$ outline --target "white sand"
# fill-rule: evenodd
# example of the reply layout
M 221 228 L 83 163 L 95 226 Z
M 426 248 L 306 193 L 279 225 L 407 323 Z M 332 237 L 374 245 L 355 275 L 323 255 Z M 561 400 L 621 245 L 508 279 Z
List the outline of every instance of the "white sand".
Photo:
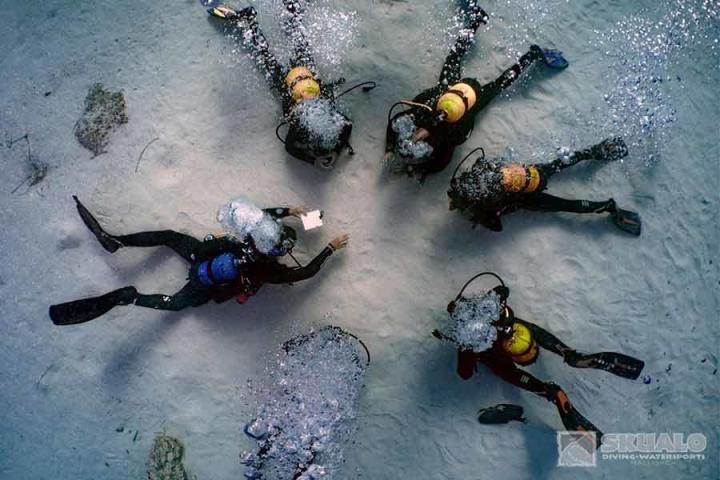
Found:
M 242 478 L 238 453 L 251 444 L 240 431 L 255 409 L 244 382 L 257 376 L 278 343 L 313 324 L 335 323 L 361 336 L 373 352 L 355 445 L 348 448 L 344 478 L 389 479 L 586 479 L 718 479 L 718 296 L 718 60 L 697 49 L 682 62 L 683 88 L 673 92 L 679 120 L 661 161 L 645 169 L 641 158 L 601 168 L 578 167 L 557 177 L 550 191 L 568 197 L 615 200 L 643 214 L 644 230 L 639 240 L 619 233 L 606 218 L 522 212 L 507 217 L 503 234 L 471 229 L 468 220 L 447 211 L 446 191 L 450 170 L 429 179 L 422 188 L 408 179 L 387 179 L 379 167 L 384 141 L 385 113 L 391 103 L 431 85 L 439 72 L 446 40 L 427 17 L 448 7 L 442 2 L 338 1 L 339 6 L 358 10 L 359 38 L 343 72 L 348 81 L 374 79 L 381 84 L 374 92 L 346 98 L 355 124 L 352 142 L 358 155 L 327 173 L 287 157 L 273 133 L 280 110 L 246 60 L 228 67 L 226 42 L 194 1 L 161 2 L 48 0 L 44 2 L 3 2 L 0 17 L 0 132 L 5 138 L 30 133 L 34 155 L 53 166 L 42 185 L 9 194 L 25 175 L 23 145 L 2 151 L 0 265 L 0 479 L 141 479 L 154 432 L 166 430 L 185 441 L 189 466 L 199 480 Z M 80 327 L 54 328 L 47 315 L 48 305 L 133 284 L 146 293 L 171 293 L 182 285 L 187 267 L 167 250 L 128 249 L 110 256 L 95 242 L 75 213 L 71 195 L 76 193 L 113 233 L 172 227 L 201 235 L 219 229 L 214 219 L 217 206 L 241 194 L 264 205 L 301 204 L 325 210 L 325 227 L 303 236 L 298 255 L 308 261 L 334 233 L 350 232 L 351 247 L 331 259 L 318 277 L 293 287 L 266 287 L 244 307 L 231 302 L 173 314 L 125 307 Z M 510 300 L 518 316 L 545 326 L 579 350 L 617 350 L 645 359 L 651 385 L 628 381 L 600 371 L 575 371 L 547 352 L 531 372 L 561 384 L 579 409 L 605 432 L 702 432 L 709 438 L 706 461 L 647 466 L 615 461 L 582 471 L 556 467 L 555 431 L 562 426 L 553 405 L 501 382 L 485 369 L 467 383 L 455 376 L 455 351 L 429 334 L 442 317 L 446 304 L 468 277 L 480 270 L 497 270 L 512 288 Z M 547 147 L 546 136 L 602 140 L 576 130 L 577 120 L 566 108 L 603 112 L 607 56 L 591 47 L 594 33 L 654 2 L 581 0 L 560 5 L 557 19 L 495 18 L 491 29 L 482 29 L 465 73 L 490 81 L 509 63 L 501 42 L 511 36 L 511 23 L 531 26 L 525 34 L 564 49 L 572 67 L 559 75 L 538 74 L 480 115 L 473 136 L 455 157 L 479 145 L 495 155 L 509 146 L 526 152 Z M 130 121 L 113 135 L 107 154 L 94 158 L 72 136 L 87 90 L 95 81 L 125 92 Z M 475 420 L 476 409 L 503 402 L 525 405 L 529 425 L 481 426 Z M 139 152 L 153 137 L 160 137 L 145 153 L 138 175 L 133 172 Z M 276 19 L 260 10 L 261 23 L 275 29 Z M 484 7 L 492 13 L 502 6 L 489 0 Z

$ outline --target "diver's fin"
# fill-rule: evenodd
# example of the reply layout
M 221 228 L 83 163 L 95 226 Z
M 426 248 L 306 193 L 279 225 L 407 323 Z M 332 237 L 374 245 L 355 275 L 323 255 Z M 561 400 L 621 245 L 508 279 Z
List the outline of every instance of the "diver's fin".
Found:
M 568 67 L 569 63 L 563 56 L 559 50 L 551 49 L 541 49 L 543 59 L 546 65 L 554 69 L 564 69 Z
M 569 359 L 568 364 L 577 368 L 591 368 L 604 370 L 624 378 L 634 380 L 638 378 L 644 367 L 643 361 L 624 354 L 612 352 L 602 352 L 591 354 L 580 354 Z
M 565 393 L 557 384 L 551 383 L 548 386 L 548 392 L 553 402 L 557 407 L 563 424 L 568 431 L 579 432 L 595 432 L 595 446 L 599 446 L 601 442 L 602 432 L 596 427 L 586 418 L 576 410 Z M 592 438 L 590 435 L 588 439 Z
M 71 325 L 84 323 L 99 317 L 119 305 L 127 305 L 131 303 L 137 295 L 137 290 L 133 287 L 124 287 L 101 296 L 83 299 L 56 305 L 49 306 L 49 314 L 51 319 L 55 325 Z
M 611 212 L 613 223 L 620 229 L 635 236 L 640 236 L 642 228 L 641 219 L 640 215 L 638 213 L 622 209 L 615 207 L 615 210 Z
M 513 421 L 526 422 L 526 420 L 523 416 L 523 407 L 518 405 L 508 404 L 499 404 L 494 406 L 481 409 L 478 413 L 478 422 L 484 424 L 505 424 Z
M 72 197 L 76 202 L 78 212 L 81 218 L 87 227 L 96 237 L 105 250 L 111 253 L 113 253 L 123 246 L 121 242 L 117 240 L 105 232 L 95 218 L 83 204 L 79 200 L 76 195 Z

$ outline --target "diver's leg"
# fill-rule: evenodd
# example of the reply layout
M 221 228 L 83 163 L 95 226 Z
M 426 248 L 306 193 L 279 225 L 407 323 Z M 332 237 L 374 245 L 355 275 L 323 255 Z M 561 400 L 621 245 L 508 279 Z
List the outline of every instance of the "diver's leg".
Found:
M 546 383 L 519 368 L 513 363 L 511 359 L 507 358 L 490 351 L 491 352 L 484 352 L 478 356 L 479 361 L 486 365 L 499 377 L 505 381 L 515 386 L 523 389 L 542 397 L 548 399 Z
M 584 200 L 570 200 L 554 196 L 544 193 L 538 193 L 527 198 L 522 204 L 522 208 L 535 211 L 560 212 L 583 213 L 599 213 L 610 212 L 615 206 L 613 199 L 599 202 Z
M 310 45 L 307 39 L 306 28 L 302 21 L 305 13 L 304 7 L 299 0 L 283 0 L 286 11 L 283 15 L 283 30 L 290 39 L 293 46 L 294 54 L 291 62 L 292 66 L 304 66 L 315 72 L 317 70 Z
M 450 85 L 459 82 L 462 76 L 462 61 L 464 56 L 475 42 L 475 34 L 480 25 L 487 22 L 488 15 L 477 4 L 474 0 L 470 0 L 466 9 L 468 13 L 470 20 L 465 28 L 461 29 L 454 44 L 445 60 L 439 80 L 439 84 Z
M 542 397 L 554 403 L 557 407 L 564 426 L 570 431 L 593 431 L 597 433 L 596 439 L 598 443 L 602 434 L 594 425 L 578 412 L 570 402 L 564 391 L 558 386 L 551 382 L 544 382 L 519 368 L 509 359 L 490 352 L 487 352 L 479 358 L 484 363 L 498 376 L 509 383 Z
M 526 326 L 531 332 L 533 337 L 540 346 L 560 356 L 565 357 L 567 353 L 574 352 L 574 350 L 566 345 L 550 332 L 533 323 L 525 321 L 516 317 L 515 316 L 514 321 Z
M 88 228 L 93 233 L 104 248 L 113 254 L 118 249 L 125 246 L 145 247 L 164 246 L 171 248 L 184 258 L 189 261 L 191 254 L 201 242 L 193 237 L 170 230 L 137 233 L 128 235 L 112 235 L 106 232 L 99 224 L 95 218 L 79 200 L 74 196 L 79 215 Z
M 164 230 L 160 231 L 141 232 L 132 234 L 112 236 L 112 238 L 118 241 L 122 246 L 133 247 L 148 247 L 165 246 L 172 249 L 181 256 L 188 261 L 192 261 L 191 255 L 202 242 L 191 236 L 171 230 Z
M 84 323 L 99 317 L 108 312 L 116 306 L 131 304 L 137 295 L 137 290 L 133 287 L 125 287 L 100 296 L 82 299 L 61 304 L 53 305 L 49 308 L 49 314 L 54 324 L 59 325 L 70 325 Z
M 210 290 L 196 288 L 192 284 L 188 283 L 178 292 L 171 296 L 160 294 L 137 294 L 134 304 L 139 306 L 161 310 L 178 311 L 190 307 L 196 307 L 207 303 L 211 298 L 211 294 Z
M 515 317 L 514 321 L 525 325 L 532 333 L 533 337 L 540 346 L 563 357 L 565 363 L 576 368 L 586 368 L 601 369 L 625 378 L 636 379 L 644 368 L 644 362 L 624 354 L 613 352 L 602 352 L 590 354 L 584 354 L 566 345 L 550 332 L 534 324 Z
M 636 236 L 641 235 L 642 225 L 641 218 L 639 214 L 635 212 L 622 209 L 618 207 L 612 198 L 602 202 L 596 202 L 585 200 L 569 200 L 543 193 L 539 193 L 528 197 L 520 206 L 525 209 L 536 211 L 582 213 L 609 213 L 613 222 L 619 229 Z

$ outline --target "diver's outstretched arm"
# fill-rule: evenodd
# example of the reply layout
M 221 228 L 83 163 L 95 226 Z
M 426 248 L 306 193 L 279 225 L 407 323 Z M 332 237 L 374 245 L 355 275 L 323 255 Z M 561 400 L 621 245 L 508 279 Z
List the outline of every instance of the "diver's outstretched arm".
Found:
M 295 268 L 288 267 L 280 264 L 276 264 L 267 266 L 267 271 L 261 274 L 261 283 L 278 284 L 283 284 L 292 283 L 308 279 L 317 274 L 326 260 L 337 250 L 344 248 L 347 244 L 349 236 L 343 235 L 329 242 L 327 247 L 320 252 L 310 263 L 304 266 Z
M 223 17 L 231 29 L 235 31 L 235 36 L 250 52 L 253 59 L 273 88 L 282 94 L 286 92 L 284 77 L 284 69 L 270 49 L 269 44 L 261 29 L 257 19 L 257 13 L 253 7 L 248 7 L 238 12 L 232 11 L 230 15 L 228 12 L 222 12 Z M 216 14 L 211 10 L 211 15 L 220 16 Z
M 524 72 L 534 63 L 539 60 L 543 59 L 542 49 L 536 45 L 530 47 L 528 52 L 521 56 L 516 63 L 506 70 L 494 81 L 490 84 L 495 91 L 499 92 L 508 88 L 518 79 L 520 75 Z
M 317 73 L 317 69 L 316 64 L 312 55 L 312 51 L 306 35 L 306 28 L 302 22 L 305 12 L 303 6 L 299 0 L 282 0 L 287 12 L 283 14 L 283 30 L 290 39 L 293 45 L 294 53 L 290 66 L 305 66 L 315 73 Z
M 552 170 L 557 171 L 573 166 L 585 160 L 614 161 L 624 158 L 629 154 L 628 149 L 622 137 L 607 138 L 600 143 L 588 148 L 564 155 L 560 155 L 557 159 L 548 164 L 538 166 L 538 168 L 548 167 Z
M 487 13 L 479 6 L 475 0 L 468 0 L 464 8 L 465 13 L 469 16 L 469 21 L 465 28 L 461 29 L 454 45 L 445 60 L 439 79 L 440 85 L 451 85 L 460 81 L 462 74 L 462 61 L 464 56 L 475 42 L 475 33 L 481 24 L 486 24 L 488 19 Z

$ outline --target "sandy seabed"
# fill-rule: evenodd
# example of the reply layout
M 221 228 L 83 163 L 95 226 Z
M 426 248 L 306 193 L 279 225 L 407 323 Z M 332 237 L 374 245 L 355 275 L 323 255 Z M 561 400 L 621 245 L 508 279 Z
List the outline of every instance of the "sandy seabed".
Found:
M 445 54 L 445 39 L 424 21 L 442 2 L 337 1 L 338 8 L 357 10 L 359 35 L 341 71 L 349 81 L 372 79 L 380 86 L 368 95 L 358 93 L 345 100 L 354 121 L 353 145 L 357 154 L 328 173 L 289 159 L 273 133 L 281 112 L 248 61 L 230 62 L 231 48 L 195 1 L 5 2 L 0 3 L 0 132 L 5 140 L 29 133 L 34 157 L 51 166 L 43 183 L 10 193 L 27 174 L 24 147 L 1 148 L 3 173 L 0 179 L 0 479 L 141 479 L 154 433 L 168 430 L 186 443 L 188 465 L 198 479 L 243 478 L 238 452 L 251 445 L 241 428 L 255 411 L 245 381 L 258 378 L 280 342 L 313 325 L 335 323 L 363 337 L 374 354 L 360 408 L 356 441 L 346 449 L 347 463 L 338 478 L 397 479 L 711 479 L 718 478 L 718 190 L 718 59 L 701 50 L 684 52 L 682 88 L 673 99 L 678 118 L 660 159 L 649 166 L 631 156 L 623 165 L 576 168 L 554 178 L 552 192 L 577 198 L 606 199 L 642 213 L 645 227 L 640 239 L 620 234 L 606 218 L 526 212 L 507 217 L 503 234 L 471 229 L 468 220 L 447 211 L 446 190 L 451 170 L 432 177 L 423 185 L 382 172 L 385 114 L 390 104 L 433 84 Z M 92 239 L 75 212 L 71 195 L 76 193 L 113 233 L 172 227 L 199 235 L 218 230 L 214 212 L 226 200 L 242 194 L 265 206 L 301 204 L 326 210 L 326 227 L 303 236 L 298 257 L 308 261 L 334 233 L 350 232 L 351 247 L 331 260 L 317 278 L 291 287 L 266 287 L 244 307 L 231 302 L 173 314 L 121 307 L 99 320 L 74 328 L 54 328 L 47 315 L 48 305 L 132 284 L 145 292 L 174 292 L 186 276 L 183 262 L 165 250 L 128 249 L 110 256 Z M 455 350 L 431 337 L 447 303 L 466 279 L 481 269 L 499 272 L 512 289 L 511 303 L 519 317 L 541 324 L 581 351 L 616 350 L 644 359 L 652 383 L 632 382 L 599 371 L 573 370 L 548 353 L 530 371 L 563 386 L 579 409 L 605 432 L 702 432 L 708 437 L 706 460 L 640 465 L 625 461 L 601 461 L 598 467 L 581 471 L 556 467 L 555 431 L 562 427 L 554 406 L 499 381 L 484 368 L 468 383 L 455 376 Z M 555 18 L 527 34 L 564 51 L 572 67 L 558 75 L 539 74 L 494 103 L 479 118 L 472 138 L 456 153 L 456 161 L 477 145 L 496 155 L 509 146 L 530 151 L 550 134 L 573 133 L 576 120 L 555 113 L 569 105 L 586 112 L 603 106 L 605 55 L 591 45 L 596 32 L 654 2 L 581 0 L 561 5 Z M 72 136 L 87 91 L 96 81 L 125 92 L 130 122 L 116 131 L 106 153 L 93 158 Z M 498 41 L 513 27 L 507 17 L 481 32 L 465 73 L 490 81 L 509 63 Z M 475 422 L 476 409 L 502 402 L 525 405 L 528 425 L 486 426 Z M 146 152 L 138 173 L 133 172 L 141 149 L 155 137 L 159 138 Z M 271 26 L 277 20 L 260 9 L 260 21 Z M 492 14 L 495 1 L 483 6 Z

